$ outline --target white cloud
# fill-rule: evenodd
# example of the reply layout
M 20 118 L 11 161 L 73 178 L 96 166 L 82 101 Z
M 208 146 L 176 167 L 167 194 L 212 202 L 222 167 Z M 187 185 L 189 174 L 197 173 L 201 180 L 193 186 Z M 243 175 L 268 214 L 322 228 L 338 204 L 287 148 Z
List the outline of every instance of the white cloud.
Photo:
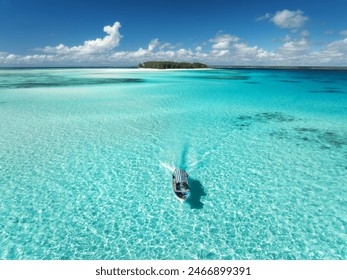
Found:
M 194 49 L 198 52 L 201 52 L 202 51 L 202 47 L 200 46 L 198 46 Z
M 30 65 L 34 64 L 34 65 L 42 63 L 45 63 L 49 61 L 55 62 L 54 58 L 56 58 L 54 56 L 50 55 L 39 55 L 41 54 L 30 55 L 20 56 L 22 55 L 11 54 L 7 52 L 1 52 L 0 50 L 0 63 L 1 63 L 7 66 L 8 65 L 19 65 L 17 64 L 24 65 L 28 64 Z
M 118 46 L 121 38 L 119 31 L 119 29 L 121 26 L 119 22 L 115 22 L 112 26 L 105 26 L 103 30 L 107 35 L 103 39 L 98 38 L 94 40 L 89 40 L 85 41 L 83 45 L 68 47 L 63 44 L 58 44 L 60 45 L 54 47 L 48 46 L 43 49 L 43 51 L 49 53 L 65 55 L 65 54 L 88 55 L 98 53 L 111 50 L 117 46 Z
M 213 56 L 218 57 L 225 56 L 229 54 L 231 52 L 228 50 L 221 50 L 215 49 L 210 52 Z
M 7 55 L 6 59 L 9 60 L 14 60 L 20 56 L 14 54 L 10 54 L 8 55 Z
M 174 46 L 170 43 L 166 42 L 167 43 L 164 43 L 159 46 L 160 50 L 167 49 L 173 49 L 176 47 Z
M 227 49 L 229 48 L 231 43 L 239 41 L 239 38 L 235 36 L 229 35 L 231 34 L 218 34 L 213 38 L 208 41 L 213 42 L 212 49 Z
M 308 30 L 303 30 L 300 32 L 300 36 L 303 38 L 308 38 L 310 34 Z
M 201 54 L 192 51 L 192 50 L 183 48 L 176 50 L 161 50 L 153 52 L 141 48 L 136 51 L 115 52 L 112 56 L 113 59 L 117 59 L 117 62 L 121 62 L 128 63 L 137 64 L 140 62 L 147 60 L 168 60 L 183 61 L 181 60 L 190 61 L 194 61 L 198 60 L 207 56 L 206 54 Z
M 279 48 L 278 52 L 281 54 L 289 56 L 293 56 L 299 54 L 308 50 L 309 48 L 309 44 L 307 39 L 303 38 L 299 39 L 301 40 L 293 41 L 289 41 Z
M 245 43 L 237 43 L 233 45 L 233 53 L 234 59 L 236 59 L 238 64 L 246 64 L 244 63 L 250 64 L 254 63 L 256 61 L 259 63 L 265 63 L 270 59 L 271 59 L 276 55 L 272 52 L 270 52 L 258 47 L 259 46 L 254 46 L 250 47 Z
M 136 57 L 137 58 L 141 57 L 148 56 L 157 48 L 159 44 L 159 41 L 156 37 L 156 39 L 152 39 L 150 43 L 148 44 L 148 48 L 146 49 L 140 48 L 136 51 L 132 52 L 123 52 L 128 55 L 131 54 L 132 57 Z
M 256 21 L 261 21 L 265 20 L 270 19 L 272 15 L 269 13 L 267 13 L 263 16 L 259 16 L 261 17 L 256 18 Z
M 299 63 L 301 59 L 302 61 L 303 56 L 307 55 L 310 49 L 309 34 L 308 30 L 304 30 L 300 32 L 300 37 L 296 39 L 290 39 L 283 44 L 277 51 L 277 57 L 278 57 L 282 58 L 279 60 L 285 60 L 295 62 L 296 59 Z
M 347 38 L 345 38 L 345 39 L 332 42 L 323 48 L 322 50 L 313 52 L 311 56 L 309 58 L 308 62 L 313 61 L 318 65 L 337 65 L 346 66 L 347 64 Z
M 0 51 L 0 59 L 5 59 L 5 56 L 6 58 L 9 54 L 6 52 L 4 52 Z
M 309 18 L 308 16 L 304 15 L 304 14 L 301 10 L 293 11 L 291 11 L 286 9 L 281 11 L 277 11 L 275 15 L 270 19 L 274 24 L 281 28 L 299 28 L 303 27 L 306 22 Z
M 347 30 L 344 30 L 339 33 L 343 36 L 347 36 Z
M 285 35 L 284 37 L 273 39 L 274 42 L 287 42 L 291 40 L 292 40 L 290 35 L 286 34 L 288 35 Z
M 159 44 L 159 42 L 158 38 L 154 39 L 153 39 L 148 46 L 148 51 L 150 51 L 150 52 L 154 50 Z

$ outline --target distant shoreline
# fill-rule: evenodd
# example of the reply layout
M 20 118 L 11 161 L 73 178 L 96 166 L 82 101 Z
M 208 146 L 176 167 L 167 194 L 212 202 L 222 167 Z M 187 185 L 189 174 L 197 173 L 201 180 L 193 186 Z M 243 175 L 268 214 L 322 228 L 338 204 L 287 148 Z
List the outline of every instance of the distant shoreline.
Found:
M 205 64 L 198 62 L 188 63 L 190 62 L 185 62 L 167 61 L 146 61 L 138 64 L 138 68 L 158 69 L 205 69 L 209 67 Z
M 236 69 L 263 70 L 338 70 L 347 71 L 347 66 L 250 66 L 252 65 L 246 66 L 239 65 L 231 66 L 213 65 L 209 65 L 208 68 L 180 68 L 166 69 L 144 68 L 139 68 L 136 66 L 119 67 L 111 66 L 33 66 L 25 66 L 17 67 L 19 66 L 7 67 L 1 67 L 0 65 L 0 70 L 23 69 L 116 69 L 123 70 L 154 71 L 168 71 L 175 70 L 173 71 L 186 70 L 200 70 L 223 69 L 233 69 L 238 70 Z
M 111 70 L 117 70 L 120 72 L 124 71 L 124 72 L 128 71 L 145 72 L 149 72 L 170 71 L 195 71 L 212 70 L 217 68 L 177 68 L 165 69 L 149 68 L 127 67 L 0 67 L 0 70 L 41 70 L 39 69 L 46 70 L 52 70 L 56 69 L 67 70 L 72 69 L 70 70 L 77 69 L 90 69 Z
M 282 70 L 280 69 L 287 70 L 347 70 L 347 66 L 244 66 L 240 65 L 230 66 L 221 66 L 217 65 L 215 66 L 211 66 L 211 68 L 216 69 L 253 69 L 258 70 L 256 69 L 263 70 L 272 70 L 270 69 L 278 70 Z

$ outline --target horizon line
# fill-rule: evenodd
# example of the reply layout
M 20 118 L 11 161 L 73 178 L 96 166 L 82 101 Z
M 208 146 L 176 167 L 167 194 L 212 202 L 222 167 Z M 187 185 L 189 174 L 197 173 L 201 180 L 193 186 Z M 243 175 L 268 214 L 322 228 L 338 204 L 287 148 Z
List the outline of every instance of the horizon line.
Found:
M 252 69 L 313 69 L 330 70 L 328 69 L 335 70 L 347 70 L 347 66 L 320 66 L 306 65 L 298 66 L 286 65 L 282 66 L 276 65 L 206 65 L 210 68 L 217 69 L 229 68 Z M 4 66 L 0 66 L 0 69 L 51 69 L 56 68 L 65 69 L 69 68 L 82 69 L 86 69 L 90 68 L 95 69 L 107 68 L 114 69 L 140 69 L 135 65 L 131 65 L 127 66 Z M 169 68 L 165 70 L 170 70 Z M 181 69 L 184 70 L 184 68 Z

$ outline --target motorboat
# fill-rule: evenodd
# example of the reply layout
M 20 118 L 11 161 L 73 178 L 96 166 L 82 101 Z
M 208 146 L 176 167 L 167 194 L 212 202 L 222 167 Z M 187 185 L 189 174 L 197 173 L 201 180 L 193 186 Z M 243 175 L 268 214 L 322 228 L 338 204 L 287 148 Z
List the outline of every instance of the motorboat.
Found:
M 174 192 L 176 197 L 182 202 L 184 202 L 190 195 L 190 191 L 188 181 L 188 175 L 186 171 L 181 169 L 175 169 L 175 170 L 172 175 L 173 189 Z

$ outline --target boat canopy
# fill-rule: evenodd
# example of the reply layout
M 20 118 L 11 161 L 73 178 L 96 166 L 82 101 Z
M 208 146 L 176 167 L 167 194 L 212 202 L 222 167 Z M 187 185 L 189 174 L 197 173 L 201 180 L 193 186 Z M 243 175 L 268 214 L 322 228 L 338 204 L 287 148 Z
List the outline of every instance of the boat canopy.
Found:
M 189 197 L 190 196 L 190 192 L 188 182 L 188 175 L 186 171 L 185 170 L 175 169 L 175 170 L 172 175 L 173 179 L 173 189 L 176 196 L 176 197 L 182 201 L 183 201 Z
M 174 172 L 173 176 L 174 176 L 176 182 L 182 184 L 186 185 L 184 183 L 188 184 L 188 174 L 183 170 L 177 170 L 177 168 Z

